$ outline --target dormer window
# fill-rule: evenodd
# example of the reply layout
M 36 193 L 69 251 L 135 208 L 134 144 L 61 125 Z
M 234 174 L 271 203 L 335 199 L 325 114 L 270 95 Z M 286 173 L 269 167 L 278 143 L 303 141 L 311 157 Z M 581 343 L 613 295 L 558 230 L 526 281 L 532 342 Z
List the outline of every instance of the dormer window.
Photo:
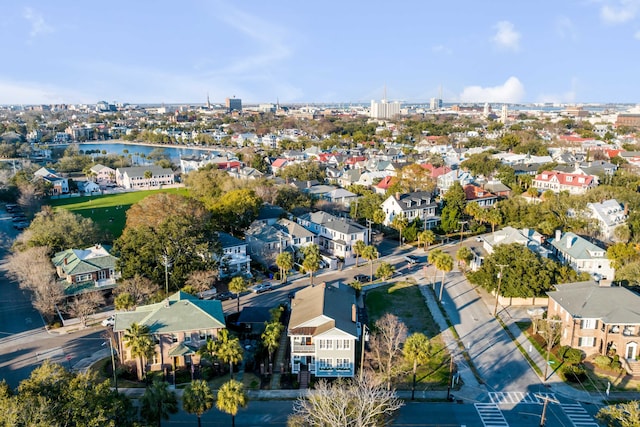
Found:
M 580 183 L 584 183 L 585 181 L 586 180 L 582 177 L 580 177 L 579 179 L 578 177 L 578 182 Z
M 546 174 L 542 174 L 542 179 L 548 179 L 548 175 Z
M 567 182 L 572 182 L 573 178 L 572 176 L 567 176 Z

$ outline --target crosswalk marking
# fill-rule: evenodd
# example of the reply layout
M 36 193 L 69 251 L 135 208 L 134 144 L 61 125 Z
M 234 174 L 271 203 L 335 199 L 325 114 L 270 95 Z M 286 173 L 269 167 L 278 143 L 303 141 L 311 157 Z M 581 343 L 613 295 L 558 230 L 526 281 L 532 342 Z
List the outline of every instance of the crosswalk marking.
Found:
M 475 403 L 474 405 L 477 412 L 484 426 L 485 427 L 508 427 L 509 425 L 503 415 L 501 410 L 496 404 L 492 403 Z
M 490 392 L 489 397 L 492 403 L 499 405 L 517 404 L 521 403 L 538 404 L 543 404 L 543 401 L 540 397 L 550 398 L 552 401 L 556 399 L 554 393 L 535 393 L 513 392 Z
M 575 427 L 597 427 L 600 425 L 594 421 L 591 415 L 590 416 L 580 403 L 571 404 L 567 403 L 568 404 L 562 404 L 560 405 L 566 415 Z

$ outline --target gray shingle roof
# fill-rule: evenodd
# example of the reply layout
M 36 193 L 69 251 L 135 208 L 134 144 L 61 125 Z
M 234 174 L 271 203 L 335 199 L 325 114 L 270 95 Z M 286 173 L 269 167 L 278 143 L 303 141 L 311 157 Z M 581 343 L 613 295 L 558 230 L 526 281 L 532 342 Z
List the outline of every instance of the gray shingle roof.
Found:
M 623 287 L 602 287 L 592 281 L 587 281 L 560 285 L 556 285 L 557 291 L 547 292 L 548 296 L 554 300 L 574 317 L 581 318 L 599 319 L 608 324 L 640 324 L 640 296 Z

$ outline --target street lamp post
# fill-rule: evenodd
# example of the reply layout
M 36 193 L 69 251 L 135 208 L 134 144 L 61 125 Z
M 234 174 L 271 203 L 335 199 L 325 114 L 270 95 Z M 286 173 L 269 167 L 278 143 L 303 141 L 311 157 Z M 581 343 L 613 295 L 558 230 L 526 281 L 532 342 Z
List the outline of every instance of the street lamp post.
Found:
M 165 292 L 167 296 L 168 294 L 168 268 L 172 266 L 172 262 L 170 257 L 169 257 L 166 253 L 162 255 L 162 259 L 161 262 L 163 265 L 165 269 Z
M 496 297 L 493 315 L 494 315 L 494 318 L 497 314 L 497 311 L 500 292 L 503 273 L 503 268 L 507 267 L 507 265 L 497 264 L 499 265 L 496 266 L 500 268 L 500 272 L 498 277 L 499 279 L 496 295 Z
M 359 375 L 360 381 L 362 381 L 364 368 L 364 362 L 365 344 L 365 340 L 366 342 L 368 336 L 367 333 L 368 328 L 367 328 L 366 324 L 363 324 L 362 340 L 361 351 L 361 356 L 360 371 Z
M 116 369 L 115 358 L 113 346 L 112 339 L 113 338 L 109 337 L 109 342 L 111 355 L 112 367 L 115 391 L 118 392 L 117 376 Z

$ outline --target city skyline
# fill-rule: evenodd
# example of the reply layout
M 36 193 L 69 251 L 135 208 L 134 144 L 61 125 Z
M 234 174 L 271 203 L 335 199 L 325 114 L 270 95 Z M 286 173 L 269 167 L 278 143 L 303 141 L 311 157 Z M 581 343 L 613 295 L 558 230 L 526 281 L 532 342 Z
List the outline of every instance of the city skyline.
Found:
M 559 4 L 546 0 L 531 5 L 499 0 L 490 4 L 467 1 L 443 4 L 409 2 L 394 4 L 378 1 L 349 4 L 327 1 L 321 5 L 288 1 L 268 3 L 249 0 L 240 4 L 226 1 L 190 1 L 182 4 L 143 1 L 132 3 L 116 0 L 103 7 L 66 0 L 54 3 L 32 0 L 3 5 L 0 29 L 6 59 L 0 72 L 0 104 L 94 103 L 101 100 L 137 103 L 204 103 L 208 94 L 214 104 L 234 95 L 247 103 L 273 102 L 290 103 L 366 102 L 382 98 L 385 86 L 388 99 L 414 103 L 441 96 L 447 102 L 534 103 L 539 102 L 578 103 L 602 102 L 640 103 L 640 89 L 633 84 L 640 46 L 640 0 L 571 0 Z

